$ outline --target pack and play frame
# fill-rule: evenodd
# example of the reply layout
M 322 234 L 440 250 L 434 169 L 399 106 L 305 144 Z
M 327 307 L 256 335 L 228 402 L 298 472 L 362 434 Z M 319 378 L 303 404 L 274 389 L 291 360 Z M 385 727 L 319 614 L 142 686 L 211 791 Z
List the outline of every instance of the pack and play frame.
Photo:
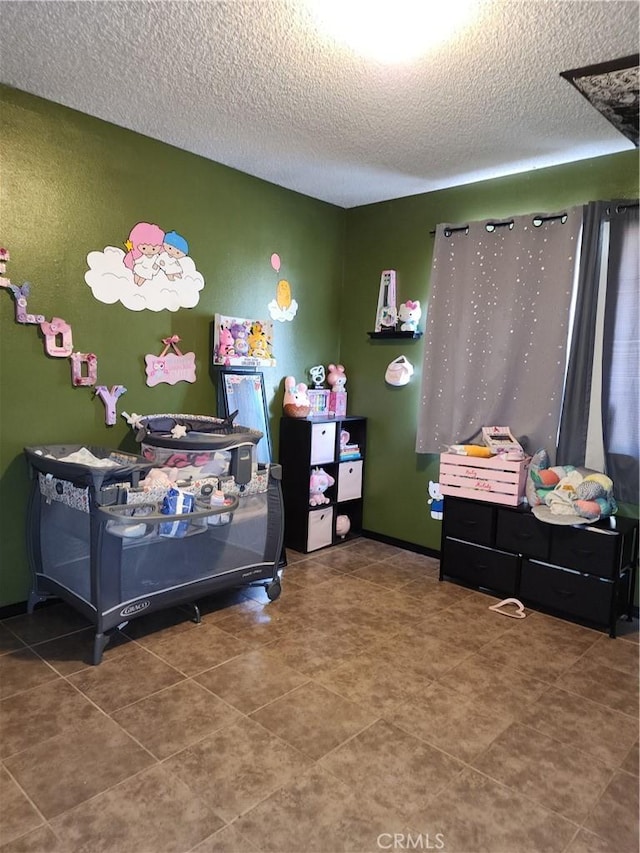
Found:
M 227 588 L 258 584 L 265 587 L 270 600 L 280 595 L 279 567 L 283 545 L 284 520 L 280 465 L 261 466 L 248 483 L 219 482 L 227 490 L 227 503 L 223 508 L 209 506 L 208 491 L 194 484 L 196 510 L 188 514 L 162 514 L 157 504 L 140 502 L 140 482 L 154 465 L 142 457 L 90 446 L 89 450 L 99 458 L 114 458 L 119 464 L 116 468 L 89 467 L 60 460 L 81 447 L 54 445 L 25 449 L 32 483 L 28 509 L 27 530 L 28 555 L 33 579 L 27 608 L 30 614 L 38 603 L 55 596 L 64 600 L 94 624 L 93 665 L 98 665 L 113 630 L 140 616 L 172 606 L 188 604 L 193 607 L 196 621 L 201 621 L 197 600 Z M 234 453 L 248 444 L 236 433 L 216 445 Z M 184 533 L 178 537 L 162 536 L 163 526 L 175 521 L 183 523 Z M 127 531 L 144 525 L 144 533 L 131 539 Z M 225 516 L 224 523 L 217 523 L 216 515 Z M 128 503 L 134 492 L 139 500 Z

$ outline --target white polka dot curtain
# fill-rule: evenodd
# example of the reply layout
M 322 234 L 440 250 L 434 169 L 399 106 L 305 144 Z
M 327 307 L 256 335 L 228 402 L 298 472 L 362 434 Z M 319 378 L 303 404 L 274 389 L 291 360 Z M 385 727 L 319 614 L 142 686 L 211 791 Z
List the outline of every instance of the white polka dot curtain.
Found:
M 485 425 L 509 426 L 531 454 L 542 447 L 554 456 L 564 383 L 569 319 L 582 219 L 582 206 L 557 213 L 519 216 L 504 222 L 473 222 L 463 227 L 442 225 L 437 226 L 425 332 L 425 348 L 416 447 L 418 453 L 440 453 L 453 443 L 469 443 Z

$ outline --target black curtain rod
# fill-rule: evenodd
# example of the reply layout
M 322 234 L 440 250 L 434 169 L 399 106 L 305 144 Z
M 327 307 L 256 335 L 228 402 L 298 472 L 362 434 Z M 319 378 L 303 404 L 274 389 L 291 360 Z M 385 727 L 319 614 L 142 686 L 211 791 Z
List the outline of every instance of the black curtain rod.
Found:
M 566 221 L 567 217 L 566 213 L 547 216 L 534 216 L 532 220 L 533 224 L 538 227 L 544 222 L 559 220 Z M 488 221 L 485 227 L 487 231 L 492 231 L 497 228 L 506 227 L 512 228 L 514 223 L 514 219 L 503 221 Z M 468 225 L 456 227 L 448 227 L 444 229 L 445 237 L 453 233 L 461 231 L 468 231 Z M 436 235 L 436 229 L 429 231 L 429 235 Z M 618 206 L 618 213 L 621 207 Z
M 629 210 L 634 209 L 639 207 L 639 203 L 637 200 L 635 203 L 627 204 L 621 204 L 617 205 L 615 209 L 616 213 L 620 213 Z

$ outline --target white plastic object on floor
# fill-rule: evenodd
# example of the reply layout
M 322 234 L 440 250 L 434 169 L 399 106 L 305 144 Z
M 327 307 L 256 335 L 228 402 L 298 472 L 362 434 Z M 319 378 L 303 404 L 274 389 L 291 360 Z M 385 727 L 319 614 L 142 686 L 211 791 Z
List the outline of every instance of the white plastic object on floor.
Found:
M 506 616 L 513 618 L 521 619 L 527 616 L 524 606 L 521 601 L 515 598 L 508 598 L 488 607 L 489 609 Z M 515 605 L 516 611 L 514 612 L 504 608 L 508 605 Z

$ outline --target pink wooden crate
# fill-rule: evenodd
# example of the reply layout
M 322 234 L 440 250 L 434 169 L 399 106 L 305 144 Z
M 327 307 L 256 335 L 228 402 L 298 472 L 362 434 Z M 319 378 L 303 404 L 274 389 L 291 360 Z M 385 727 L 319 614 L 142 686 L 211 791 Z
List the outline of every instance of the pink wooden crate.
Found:
M 516 507 L 524 498 L 529 459 L 514 461 L 504 459 L 500 455 L 488 458 L 464 456 L 444 452 L 440 457 L 440 471 L 439 478 L 441 494 L 486 501 Z

